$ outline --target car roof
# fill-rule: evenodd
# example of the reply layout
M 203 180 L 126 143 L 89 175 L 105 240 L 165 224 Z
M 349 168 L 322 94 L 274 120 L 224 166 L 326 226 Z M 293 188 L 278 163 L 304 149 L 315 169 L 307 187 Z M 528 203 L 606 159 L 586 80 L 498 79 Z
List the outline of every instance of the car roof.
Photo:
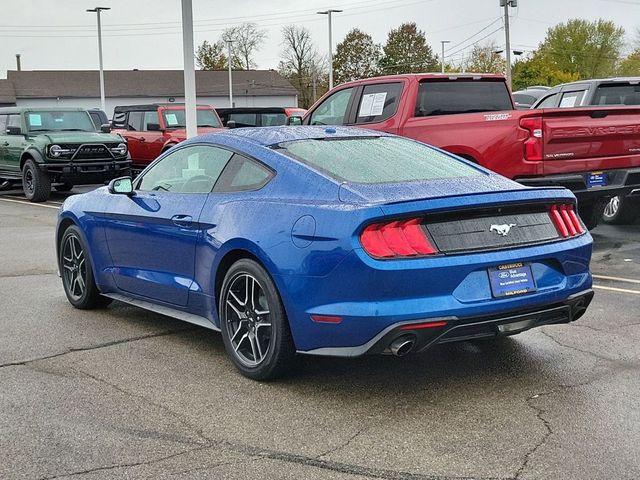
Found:
M 287 142 L 311 139 L 340 138 L 369 137 L 392 136 L 383 132 L 375 131 L 352 127 L 328 126 L 276 126 L 272 127 L 252 127 L 231 129 L 223 132 L 209 134 L 202 137 L 202 140 L 206 140 L 225 139 L 225 143 L 240 140 L 248 141 L 252 143 L 264 146 L 269 146 Z
M 566 86 L 570 86 L 574 85 L 585 84 L 595 85 L 605 83 L 640 83 L 640 77 L 609 77 L 611 78 L 588 79 L 582 80 L 578 80 L 573 82 L 569 82 L 561 84 L 555 86 L 554 89 Z
M 231 113 L 285 113 L 285 107 L 228 107 L 219 107 L 215 109 L 217 112 L 222 114 Z
M 338 86 L 368 84 L 372 83 L 389 82 L 407 80 L 417 80 L 415 81 L 444 79 L 451 80 L 472 78 L 474 79 L 481 79 L 500 80 L 504 81 L 505 76 L 500 74 L 474 73 L 422 73 L 404 74 L 381 76 L 355 80 L 338 85 Z
M 36 112 L 49 112 L 72 111 L 87 111 L 87 109 L 76 107 L 2 107 L 0 109 L 0 113 L 4 114 L 30 112 L 38 111 Z
M 156 110 L 160 107 L 171 109 L 185 109 L 185 103 L 171 103 L 167 104 L 157 103 L 152 104 L 144 104 L 132 105 L 116 106 L 114 109 L 114 113 L 118 113 L 130 111 L 152 111 Z M 201 104 L 196 106 L 199 108 L 214 108 L 209 105 Z

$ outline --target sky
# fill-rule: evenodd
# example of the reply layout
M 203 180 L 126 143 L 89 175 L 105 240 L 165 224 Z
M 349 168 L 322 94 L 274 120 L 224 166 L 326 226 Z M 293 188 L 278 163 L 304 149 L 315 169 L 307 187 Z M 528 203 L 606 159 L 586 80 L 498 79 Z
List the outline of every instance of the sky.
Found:
M 101 5 L 112 9 L 102 13 L 104 69 L 181 69 L 183 64 L 181 26 L 181 0 L 3 0 L 0 21 L 0 78 L 5 78 L 6 70 L 15 70 L 15 53 L 22 55 L 22 68 L 26 70 L 67 69 L 98 69 L 96 13 L 87 13 L 86 9 Z M 482 43 L 494 39 L 499 46 L 505 46 L 499 0 L 260 0 L 193 0 L 195 47 L 205 40 L 216 41 L 225 27 L 244 22 L 253 22 L 267 30 L 267 38 L 255 56 L 259 69 L 277 68 L 281 51 L 281 27 L 287 24 L 303 25 L 309 29 L 318 51 L 325 55 L 328 51 L 327 17 L 315 12 L 332 8 L 344 10 L 333 15 L 333 49 L 354 26 L 370 34 L 376 43 L 384 43 L 389 30 L 405 22 L 415 22 L 426 33 L 428 42 L 439 55 L 442 40 L 450 41 L 446 58 L 457 63 L 472 50 L 474 42 Z M 640 0 L 518 0 L 518 7 L 510 9 L 512 50 L 534 51 L 550 26 L 577 17 L 593 20 L 600 18 L 613 21 L 626 29 L 630 45 L 640 25 Z

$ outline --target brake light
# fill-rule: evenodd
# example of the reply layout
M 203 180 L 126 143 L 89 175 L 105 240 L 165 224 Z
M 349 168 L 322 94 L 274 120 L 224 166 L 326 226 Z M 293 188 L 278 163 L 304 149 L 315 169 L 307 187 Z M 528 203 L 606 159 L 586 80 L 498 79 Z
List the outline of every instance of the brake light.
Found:
M 407 220 L 400 220 L 389 222 L 373 224 L 366 227 L 361 234 L 360 239 L 362 245 L 365 251 L 374 258 L 386 258 L 409 257 L 428 255 L 432 255 L 438 253 L 437 249 L 433 246 L 421 225 L 419 218 Z
M 528 131 L 530 137 L 524 142 L 525 152 L 525 159 L 529 161 L 539 161 L 543 159 L 543 122 L 542 117 L 538 116 L 534 117 L 525 117 L 520 120 L 520 127 Z
M 580 235 L 585 231 L 581 221 L 575 211 L 573 204 L 559 204 L 557 205 L 552 205 L 549 212 L 550 217 L 554 224 L 559 234 L 564 238 L 572 237 Z

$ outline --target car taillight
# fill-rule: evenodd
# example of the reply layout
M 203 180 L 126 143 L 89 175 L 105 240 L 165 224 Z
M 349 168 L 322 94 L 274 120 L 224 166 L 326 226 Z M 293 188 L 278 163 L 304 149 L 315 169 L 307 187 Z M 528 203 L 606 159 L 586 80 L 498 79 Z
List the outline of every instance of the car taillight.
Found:
M 361 243 L 365 251 L 374 258 L 387 258 L 410 257 L 438 254 L 438 250 L 431 243 L 420 223 L 420 219 L 417 218 L 408 220 L 399 220 L 390 222 L 371 224 L 364 229 L 360 236 Z
M 556 205 L 552 205 L 549 211 L 549 215 L 555 226 L 559 234 L 564 238 L 572 237 L 580 235 L 585 231 L 581 221 L 575 211 L 573 204 L 558 204 Z
M 525 159 L 531 161 L 539 161 L 543 159 L 543 124 L 542 117 L 525 117 L 520 120 L 520 127 L 528 131 L 530 137 L 524 142 L 525 152 Z

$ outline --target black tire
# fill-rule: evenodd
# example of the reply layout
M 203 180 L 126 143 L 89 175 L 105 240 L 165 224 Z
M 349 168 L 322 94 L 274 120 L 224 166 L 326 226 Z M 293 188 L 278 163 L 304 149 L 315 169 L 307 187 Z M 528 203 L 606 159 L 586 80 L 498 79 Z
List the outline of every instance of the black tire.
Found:
M 640 216 L 640 203 L 637 199 L 620 195 L 618 195 L 610 200 L 605 207 L 602 218 L 605 223 L 618 225 L 623 224 L 633 224 Z
M 241 259 L 232 265 L 226 273 L 219 296 L 219 316 L 224 346 L 232 362 L 243 375 L 254 380 L 271 380 L 284 374 L 292 365 L 296 352 L 285 311 L 275 284 L 262 266 L 250 259 Z M 245 289 L 243 294 L 242 289 L 243 284 Z M 244 310 L 240 315 L 238 310 Z M 227 304 L 230 298 L 231 305 Z
M 88 250 L 77 226 L 73 225 L 66 229 L 58 246 L 59 264 L 64 290 L 69 301 L 76 309 L 92 309 L 107 306 L 112 300 L 101 295 L 95 283 Z
M 65 183 L 56 185 L 54 187 L 56 191 L 63 192 L 67 192 L 71 190 L 74 186 L 72 183 L 66 182 Z
M 601 218 L 606 204 L 600 201 L 583 204 L 578 203 L 578 213 L 583 222 L 589 231 L 593 229 L 598 225 Z
M 51 191 L 51 182 L 48 174 L 40 169 L 32 159 L 27 159 L 22 170 L 22 180 L 23 190 L 26 198 L 32 202 L 42 202 L 49 199 Z

